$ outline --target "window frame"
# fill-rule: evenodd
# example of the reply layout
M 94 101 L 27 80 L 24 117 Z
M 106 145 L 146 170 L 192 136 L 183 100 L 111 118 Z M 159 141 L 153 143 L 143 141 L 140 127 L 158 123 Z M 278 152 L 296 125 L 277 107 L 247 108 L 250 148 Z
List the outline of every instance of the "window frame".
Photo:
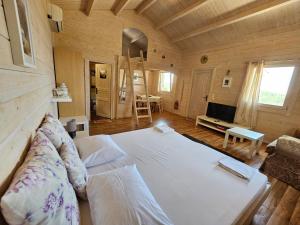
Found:
M 297 88 L 296 87 L 295 84 L 296 79 L 299 69 L 299 62 L 294 61 L 288 62 L 284 62 L 280 61 L 282 62 L 269 62 L 265 63 L 264 68 L 286 67 L 294 67 L 294 71 L 287 91 L 283 105 L 284 106 L 273 105 L 261 103 L 258 102 L 258 110 L 263 111 L 269 112 L 273 112 L 286 113 L 289 109 L 289 107 L 296 98 L 296 97 L 292 95 L 293 93 L 293 89 Z M 297 94 L 298 90 L 296 90 Z
M 160 71 L 159 74 L 159 92 L 164 93 L 172 93 L 173 89 L 174 78 L 175 74 L 173 72 L 169 71 Z M 165 73 L 169 73 L 170 75 L 170 91 L 168 91 L 162 90 L 161 84 L 162 82 L 162 74 Z

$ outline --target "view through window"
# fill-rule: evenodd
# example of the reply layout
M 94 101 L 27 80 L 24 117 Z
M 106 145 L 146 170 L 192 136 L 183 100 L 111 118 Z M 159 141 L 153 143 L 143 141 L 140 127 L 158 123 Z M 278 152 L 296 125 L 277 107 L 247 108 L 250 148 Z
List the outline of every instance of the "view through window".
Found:
M 269 105 L 279 106 L 283 106 L 285 101 L 286 97 L 290 84 L 293 74 L 295 67 L 291 66 L 287 67 L 265 67 L 263 70 L 262 80 L 261 82 L 259 98 L 259 103 Z
M 173 73 L 167 72 L 160 72 L 160 91 L 167 92 L 171 92 L 172 88 L 173 78 Z

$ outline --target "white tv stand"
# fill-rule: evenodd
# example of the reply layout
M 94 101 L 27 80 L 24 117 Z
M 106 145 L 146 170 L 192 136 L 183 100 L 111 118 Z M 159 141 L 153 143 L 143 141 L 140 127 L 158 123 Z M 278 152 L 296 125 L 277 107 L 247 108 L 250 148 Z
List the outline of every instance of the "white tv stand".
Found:
M 251 129 L 248 127 L 244 127 L 240 125 L 234 123 L 230 123 L 223 121 L 214 118 L 208 117 L 205 115 L 199 115 L 201 116 L 197 116 L 196 121 L 196 126 L 199 125 L 201 125 L 217 131 L 224 133 L 227 131 L 225 130 L 235 127 L 239 127 L 247 129 Z

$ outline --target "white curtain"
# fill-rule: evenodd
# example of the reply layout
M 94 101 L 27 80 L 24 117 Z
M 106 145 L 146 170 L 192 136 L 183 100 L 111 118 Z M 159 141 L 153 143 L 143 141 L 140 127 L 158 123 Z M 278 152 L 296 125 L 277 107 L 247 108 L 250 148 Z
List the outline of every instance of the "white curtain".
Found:
M 235 122 L 242 125 L 252 128 L 256 126 L 257 111 L 259 94 L 262 77 L 264 62 L 262 61 L 257 63 L 249 62 L 245 79 L 243 85 L 241 93 L 238 101 L 236 114 L 235 118 Z

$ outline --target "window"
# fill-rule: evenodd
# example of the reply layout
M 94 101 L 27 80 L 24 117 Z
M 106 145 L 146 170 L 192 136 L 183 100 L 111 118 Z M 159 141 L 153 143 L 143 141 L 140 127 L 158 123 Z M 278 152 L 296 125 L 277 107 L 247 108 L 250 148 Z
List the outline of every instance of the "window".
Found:
M 173 80 L 173 75 L 175 74 L 168 72 L 160 72 L 160 88 L 159 86 L 160 91 L 165 92 L 171 92 L 172 88 Z
M 276 106 L 284 106 L 286 98 L 293 74 L 295 67 L 293 66 L 288 66 L 284 67 L 265 67 L 263 70 L 262 80 L 261 82 L 259 98 L 259 103 L 262 104 Z

